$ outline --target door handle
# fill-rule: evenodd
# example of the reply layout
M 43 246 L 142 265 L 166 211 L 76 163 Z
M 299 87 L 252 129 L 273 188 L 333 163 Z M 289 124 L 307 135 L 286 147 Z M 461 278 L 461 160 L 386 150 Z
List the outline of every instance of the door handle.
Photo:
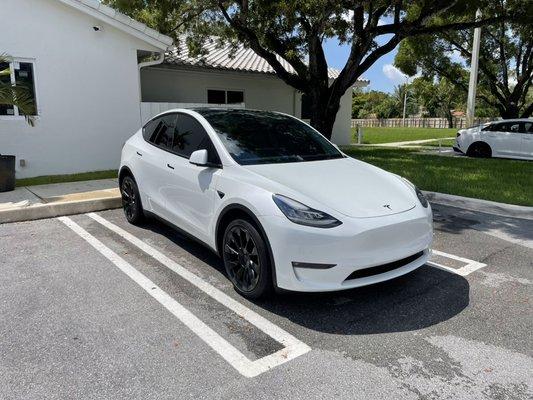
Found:
M 141 153 L 137 151 L 136 153 L 137 155 L 142 157 L 142 153 Z
M 172 165 L 168 164 L 167 163 L 167 167 L 174 170 L 175 169 Z

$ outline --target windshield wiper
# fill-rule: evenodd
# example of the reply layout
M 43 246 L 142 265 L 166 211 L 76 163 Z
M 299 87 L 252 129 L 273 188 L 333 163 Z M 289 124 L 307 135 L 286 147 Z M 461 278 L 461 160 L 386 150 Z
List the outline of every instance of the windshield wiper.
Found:
M 306 160 L 323 160 L 330 159 L 343 158 L 342 154 L 338 153 L 340 154 L 328 154 L 308 155 L 302 157 Z

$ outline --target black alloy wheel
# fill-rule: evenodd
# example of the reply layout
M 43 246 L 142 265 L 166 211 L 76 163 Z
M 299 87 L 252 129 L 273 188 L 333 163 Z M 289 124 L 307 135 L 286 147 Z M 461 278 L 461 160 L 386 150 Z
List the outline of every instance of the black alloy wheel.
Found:
M 136 183 L 132 177 L 127 176 L 122 180 L 120 189 L 121 191 L 122 204 L 124 213 L 129 223 L 135 224 L 139 223 L 142 219 L 144 214 L 143 211 L 139 193 Z
M 467 155 L 472 157 L 479 158 L 490 158 L 492 153 L 490 146 L 484 143 L 473 143 L 469 148 L 467 152 Z
M 270 270 L 265 243 L 261 236 L 255 227 L 247 221 L 241 220 L 236 220 L 229 224 L 225 231 L 223 243 L 223 256 L 224 262 L 228 276 L 238 292 L 246 297 L 253 298 L 258 298 L 267 293 L 271 283 Z

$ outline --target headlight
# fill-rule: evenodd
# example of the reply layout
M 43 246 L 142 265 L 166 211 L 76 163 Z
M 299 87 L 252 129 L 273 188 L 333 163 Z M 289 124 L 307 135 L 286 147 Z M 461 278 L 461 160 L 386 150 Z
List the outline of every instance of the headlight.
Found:
M 402 180 L 410 187 L 414 190 L 421 204 L 424 208 L 427 208 L 429 204 L 428 201 L 424 195 L 413 183 L 406 179 L 402 177 Z
M 298 224 L 315 227 L 328 228 L 334 227 L 343 223 L 328 214 L 318 210 L 313 209 L 299 202 L 279 194 L 273 194 L 273 200 L 285 216 L 291 221 Z

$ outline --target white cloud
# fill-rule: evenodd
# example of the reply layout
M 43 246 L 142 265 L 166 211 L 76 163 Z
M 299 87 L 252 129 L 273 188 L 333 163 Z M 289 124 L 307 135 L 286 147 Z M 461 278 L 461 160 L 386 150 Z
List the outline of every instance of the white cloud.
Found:
M 348 10 L 342 14 L 342 18 L 347 21 L 351 23 L 353 19 L 354 14 L 353 10 Z M 379 18 L 378 22 L 378 26 L 387 24 L 392 23 L 393 20 L 389 17 L 383 17 L 383 16 Z M 368 21 L 368 15 L 366 12 L 364 15 L 364 22 L 365 26 Z
M 400 71 L 400 70 L 393 65 L 391 64 L 385 64 L 382 69 L 385 76 L 396 85 L 400 84 L 404 84 L 408 78 L 408 76 Z

